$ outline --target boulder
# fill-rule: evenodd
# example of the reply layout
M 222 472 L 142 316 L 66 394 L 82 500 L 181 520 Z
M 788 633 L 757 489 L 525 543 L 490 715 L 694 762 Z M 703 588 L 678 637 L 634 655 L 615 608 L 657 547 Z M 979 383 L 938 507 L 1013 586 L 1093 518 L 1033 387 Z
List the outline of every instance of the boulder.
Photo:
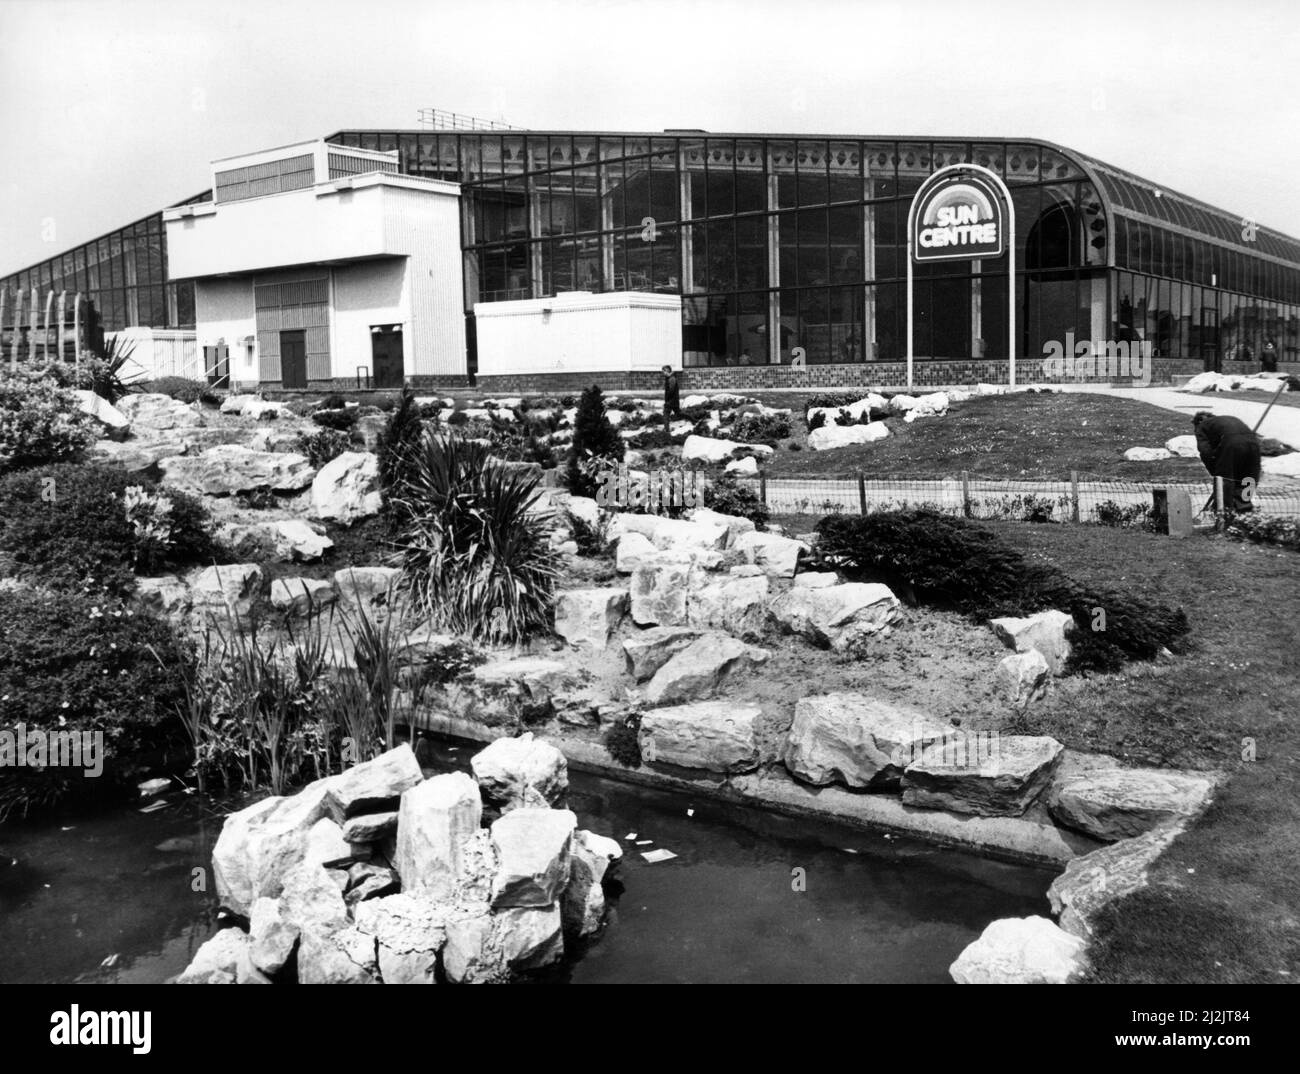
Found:
M 283 416 L 293 416 L 292 411 L 280 403 L 263 399 L 255 395 L 247 394 L 241 395 L 229 395 L 221 404 L 219 411 L 223 414 L 243 416 L 255 420 L 274 420 Z
M 993 735 L 982 741 L 968 737 L 952 738 L 926 748 L 918 758 L 906 766 L 902 779 L 903 805 L 987 816 L 1019 816 L 1049 784 L 1064 747 L 1054 739 L 1044 736 Z
M 998 688 L 1013 705 L 1019 708 L 1025 707 L 1043 696 L 1047 689 L 1052 672 L 1045 657 L 1036 648 L 1024 652 L 1018 652 L 1004 657 L 997 666 L 996 677 Z
M 557 594 L 555 608 L 555 633 L 572 645 L 586 644 L 598 649 L 604 649 L 611 635 L 617 628 L 627 611 L 629 603 L 628 591 L 620 588 L 591 588 L 561 591 Z
M 620 573 L 632 573 L 643 563 L 654 561 L 658 551 L 648 537 L 638 532 L 628 532 L 621 535 L 617 540 L 615 556 L 615 568 Z
M 873 635 L 878 634 L 901 616 L 900 603 L 888 587 L 879 583 L 845 583 L 821 588 L 795 584 L 771 604 L 771 616 L 785 632 L 799 635 L 818 645 L 843 653 L 851 650 Z
M 284 872 L 300 861 L 305 850 L 307 830 L 323 815 L 323 791 L 309 787 L 292 798 L 271 797 L 228 815 L 225 819 L 213 851 L 213 870 L 219 905 L 246 917 L 255 899 L 263 895 L 274 898 L 280 894 Z
M 794 579 L 793 586 L 800 586 L 809 588 L 820 589 L 836 586 L 842 583 L 839 576 L 835 571 L 811 572 L 798 573 Z
M 1199 458 L 1199 452 L 1196 435 L 1187 434 L 1173 437 L 1165 443 L 1164 448 L 1173 456 L 1187 458 Z
M 72 389 L 71 394 L 75 399 L 79 410 L 96 420 L 103 428 L 111 433 L 124 432 L 129 428 L 130 422 L 120 411 L 105 399 L 92 391 L 81 389 Z
M 381 440 L 387 429 L 390 419 L 390 415 L 382 412 L 377 414 L 366 414 L 360 415 L 354 428 L 356 433 L 361 439 L 366 452 L 377 452 Z
M 566 934 L 582 938 L 595 934 L 600 928 L 603 921 L 605 906 L 603 883 L 606 874 L 621 860 L 622 850 L 617 841 L 585 830 L 576 830 L 571 844 L 570 877 L 561 901 L 563 927 Z
M 756 527 L 754 521 L 741 516 L 723 514 L 708 508 L 696 508 L 689 517 L 692 522 L 715 526 L 721 525 L 727 529 L 727 537 L 725 547 L 729 546 L 742 533 L 755 531 Z
M 175 575 L 169 574 L 151 578 L 136 578 L 136 598 L 144 607 L 157 614 L 169 619 L 178 619 L 184 617 L 192 608 L 192 599 L 189 587 Z
M 355 862 L 348 870 L 344 895 L 345 903 L 352 906 L 364 901 L 395 893 L 400 889 L 400 878 L 394 869 L 372 862 Z
M 352 817 L 344 822 L 341 829 L 342 839 L 349 844 L 369 844 L 381 842 L 394 834 L 397 828 L 398 816 L 397 810 L 362 814 Z
M 158 465 L 163 475 L 163 483 L 183 490 L 206 495 L 232 495 L 236 493 L 269 489 L 282 492 L 296 491 L 311 485 L 315 472 L 306 457 L 297 453 L 259 452 L 237 444 L 220 444 L 206 449 L 200 453 L 161 459 Z
M 810 550 L 808 545 L 803 542 L 769 532 L 755 532 L 742 533 L 738 536 L 733 546 L 744 554 L 746 561 L 762 567 L 769 575 L 789 578 L 795 575 L 799 554 Z
M 631 613 L 633 621 L 639 625 L 683 626 L 688 624 L 687 599 L 696 570 L 690 561 L 655 559 L 640 563 L 633 572 L 630 585 Z
M 961 984 L 1065 984 L 1075 980 L 1086 967 L 1083 942 L 1044 917 L 1035 916 L 1021 919 L 1003 919 L 991 923 L 978 939 L 965 948 L 951 966 L 949 972 L 955 982 Z
M 768 661 L 769 655 L 767 650 L 746 644 L 735 638 L 719 633 L 708 633 L 702 635 L 672 657 L 657 670 L 644 689 L 645 698 L 651 703 L 690 701 L 710 695 L 723 687 L 735 676 L 746 676 Z
M 120 399 L 115 407 L 131 424 L 136 437 L 148 436 L 165 431 L 194 428 L 203 425 L 203 419 L 200 413 L 192 407 L 161 393 L 131 393 Z
M 269 452 L 298 452 L 299 446 L 300 432 L 284 429 L 264 428 L 259 430 L 248 440 L 248 446 L 256 451 Z
M 544 908 L 555 902 L 569 884 L 571 842 L 576 826 L 576 815 L 567 809 L 520 807 L 505 814 L 491 825 L 491 837 L 498 863 L 491 891 L 492 908 L 525 907 Z
M 1128 838 L 1073 859 L 1053 881 L 1048 890 L 1049 901 L 1062 929 L 1085 941 L 1091 938 L 1096 920 L 1106 905 L 1146 886 L 1149 868 L 1180 833 L 1181 825 L 1168 822 L 1139 836 Z
M 990 620 L 990 625 L 1000 640 L 1018 652 L 1026 652 L 1033 648 L 1043 655 L 1053 675 L 1061 675 L 1071 651 L 1068 635 L 1073 631 L 1075 625 L 1072 615 L 1056 610 L 1047 610 L 1025 618 L 1007 617 Z
M 693 590 L 688 597 L 687 619 L 693 626 L 722 630 L 738 637 L 755 639 L 762 635 L 767 625 L 768 617 L 769 582 L 766 574 L 755 577 L 729 577 Z
M 253 965 L 263 973 L 272 976 L 279 972 L 289 959 L 299 938 L 299 928 L 284 919 L 279 900 L 260 896 L 254 902 L 249 916 L 250 922 L 249 934 L 250 946 L 249 953 Z
M 358 520 L 378 514 L 382 507 L 382 497 L 379 486 L 379 470 L 377 456 L 368 452 L 349 452 L 341 454 L 323 466 L 311 482 L 311 514 L 314 518 L 332 520 L 348 525 Z
M 505 966 L 513 973 L 521 973 L 542 968 L 560 960 L 564 953 L 561 910 L 557 903 L 545 908 L 520 907 L 503 909 L 493 914 L 490 945 L 500 952 Z
M 600 528 L 602 511 L 595 499 L 588 497 L 570 496 L 566 505 L 569 514 L 594 530 Z
M 649 710 L 642 715 L 638 738 L 642 759 L 648 763 L 663 763 L 727 774 L 751 771 L 758 767 L 761 756 L 755 723 L 763 713 L 759 705 L 726 701 L 707 701 Z
M 327 780 L 327 792 L 324 799 L 324 807 L 330 817 L 340 825 L 358 815 L 392 810 L 407 791 L 423 782 L 423 773 L 410 745 L 402 744 L 370 760 L 358 764 Z
M 90 455 L 93 461 L 119 467 L 128 473 L 140 473 L 153 469 L 162 459 L 186 454 L 189 445 L 183 440 L 142 440 L 133 438 L 122 442 L 111 440 L 97 440 L 91 447 Z
M 518 737 L 497 739 L 471 758 L 471 769 L 484 798 L 504 813 L 520 808 L 548 808 L 562 799 L 568 790 L 567 761 L 563 754 L 551 744 L 534 738 L 532 731 Z
M 281 917 L 286 924 L 298 930 L 304 938 L 309 934 L 326 935 L 348 926 L 347 908 L 339 885 L 322 864 L 301 861 L 283 874 L 283 889 L 279 900 Z
M 868 443 L 888 437 L 890 429 L 882 422 L 874 422 L 869 424 L 844 426 L 828 424 L 821 426 L 809 433 L 807 440 L 808 447 L 815 451 L 821 451 Z
M 1140 835 L 1170 820 L 1191 818 L 1199 814 L 1208 804 L 1214 788 L 1213 780 L 1205 776 L 1166 770 L 1110 767 L 1079 772 L 1054 784 L 1048 798 L 1048 809 L 1057 822 L 1109 842 Z
M 846 411 L 854 421 L 860 420 L 863 415 L 887 410 L 888 402 L 882 394 L 870 393 L 864 398 L 840 407 L 834 407 L 830 406 L 809 408 L 806 413 L 807 420 L 811 421 L 816 414 L 822 414 L 827 425 L 834 423 L 838 418 L 841 411 Z
M 242 624 L 250 620 L 260 600 L 262 569 L 255 563 L 212 565 L 199 571 L 192 581 L 190 591 L 194 609 L 201 614 L 219 616 L 224 612 Z
M 649 538 L 655 548 L 664 551 L 721 550 L 726 543 L 729 531 L 725 524 L 714 524 L 709 522 L 661 518 Z
M 372 612 L 398 602 L 400 597 L 398 588 L 401 576 L 400 568 L 365 566 L 350 566 L 335 572 L 332 579 L 337 601 L 345 610 L 352 611 L 363 606 Z
M 726 463 L 724 468 L 725 472 L 746 476 L 756 476 L 759 471 L 757 460 L 752 455 Z
M 375 938 L 353 925 L 328 933 L 305 930 L 302 935 L 298 955 L 298 979 L 300 984 L 373 984 L 378 970 Z
M 247 952 L 249 937 L 240 928 L 229 927 L 223 929 L 200 946 L 191 962 L 176 980 L 176 984 L 235 984 L 237 968 Z
M 335 599 L 334 589 L 330 582 L 323 580 L 299 577 L 293 578 L 279 578 L 272 581 L 270 592 L 270 600 L 273 607 L 287 615 L 299 616 L 308 614 L 313 608 L 319 609 L 333 603 Z
M 385 984 L 435 984 L 438 957 L 446 940 L 446 907 L 405 893 L 398 893 L 368 900 L 357 904 L 355 915 L 357 930 L 373 937 L 376 943 L 378 970 Z
M 739 449 L 748 449 L 761 456 L 771 455 L 774 449 L 766 445 L 758 444 L 749 444 L 695 435 L 688 435 L 683 445 L 681 457 L 683 461 L 700 460 L 712 463 L 722 462 L 730 459 L 733 452 Z
M 637 631 L 633 636 L 624 640 L 623 645 L 628 671 L 636 681 L 643 681 L 651 677 L 677 653 L 684 649 L 700 637 L 702 631 L 687 627 L 656 627 Z
M 1171 452 L 1164 448 L 1153 448 L 1136 446 L 1125 450 L 1124 457 L 1125 461 L 1143 462 L 1162 461 L 1173 457 Z
M 403 891 L 410 893 L 424 891 L 436 898 L 450 895 L 454 888 L 464 845 L 479 829 L 482 807 L 478 786 L 472 778 L 460 771 L 433 777 L 404 792 L 401 798 L 394 864 L 402 880 Z
M 923 753 L 927 746 L 956 730 L 945 722 L 883 700 L 856 693 L 833 693 L 805 697 L 796 702 L 793 720 L 787 736 L 783 759 L 787 769 L 799 780 L 818 786 L 839 782 L 853 788 L 896 789 L 905 766 Z
M 305 521 L 293 519 L 278 521 L 272 524 L 273 545 L 277 558 L 294 562 L 305 562 L 321 558 L 327 550 L 333 547 L 334 542 Z
M 1300 477 L 1300 453 L 1293 453 L 1275 457 L 1262 457 L 1261 462 L 1262 473 L 1270 475 L 1284 477 Z
M 340 826 L 328 817 L 322 817 L 308 830 L 306 846 L 302 860 L 306 863 L 319 864 L 328 867 L 340 865 L 347 868 L 353 857 L 352 848 L 344 838 Z

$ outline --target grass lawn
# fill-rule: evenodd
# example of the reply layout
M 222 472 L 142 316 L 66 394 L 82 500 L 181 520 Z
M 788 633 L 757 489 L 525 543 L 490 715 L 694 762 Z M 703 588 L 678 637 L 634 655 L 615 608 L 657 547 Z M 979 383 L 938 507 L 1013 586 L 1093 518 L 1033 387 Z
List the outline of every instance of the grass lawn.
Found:
M 851 475 L 861 468 L 867 476 L 954 477 L 967 470 L 975 478 L 1067 480 L 1072 469 L 1082 476 L 1137 481 L 1203 481 L 1206 472 L 1198 459 L 1176 458 L 1154 463 L 1127 462 L 1122 453 L 1131 446 L 1161 447 L 1171 437 L 1192 433 L 1190 422 L 1176 413 L 1130 399 L 1079 393 L 1019 393 L 1007 396 L 987 396 L 954 405 L 945 417 L 923 418 L 909 425 L 900 418 L 887 420 L 892 435 L 883 441 L 817 452 L 806 448 L 806 428 L 796 415 L 796 440 L 805 446 L 795 453 L 783 447 L 764 465 L 768 475 Z
M 1178 543 L 1153 534 L 1088 526 L 987 523 L 1027 556 L 1048 560 L 1081 581 L 1093 581 L 1186 609 L 1192 627 L 1187 653 L 1152 663 L 1131 663 L 1124 672 L 1066 678 L 1013 729 L 1052 735 L 1071 748 L 1107 752 L 1131 764 L 1220 769 L 1230 775 L 1211 809 L 1153 866 L 1149 887 L 1115 905 L 1102 920 L 1093 950 L 1095 978 L 1107 982 L 1192 983 L 1282 982 L 1300 978 L 1300 658 L 1300 554 L 1203 534 Z M 810 530 L 812 519 L 805 516 L 779 520 L 793 532 Z M 1243 760 L 1243 742 L 1254 740 L 1255 760 Z

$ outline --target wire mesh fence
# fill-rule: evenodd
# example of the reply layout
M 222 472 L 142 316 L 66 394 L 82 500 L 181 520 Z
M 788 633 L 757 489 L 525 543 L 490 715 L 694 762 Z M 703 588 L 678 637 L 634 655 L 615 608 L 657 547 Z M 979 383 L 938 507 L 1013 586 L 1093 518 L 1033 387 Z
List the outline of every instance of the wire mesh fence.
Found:
M 1214 481 L 1209 478 L 1201 482 L 1127 482 L 1083 477 L 1058 481 L 1022 480 L 995 480 L 962 476 L 945 479 L 841 477 L 813 478 L 773 477 L 746 478 L 741 482 L 754 491 L 773 514 L 804 514 L 867 513 L 923 507 L 975 519 L 1104 523 L 1117 526 L 1142 520 L 1153 506 L 1156 489 L 1179 489 L 1187 491 L 1194 513 L 1207 504 L 1213 514 Z M 1258 512 L 1300 520 L 1300 486 L 1258 488 L 1253 497 Z

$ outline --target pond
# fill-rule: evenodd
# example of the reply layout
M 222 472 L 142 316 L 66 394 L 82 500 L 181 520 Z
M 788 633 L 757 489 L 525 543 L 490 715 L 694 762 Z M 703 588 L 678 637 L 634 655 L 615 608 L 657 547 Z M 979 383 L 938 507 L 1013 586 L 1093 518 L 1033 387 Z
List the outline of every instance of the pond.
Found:
M 542 981 L 586 983 L 671 982 L 947 982 L 947 967 L 989 922 L 1001 917 L 1047 913 L 1046 890 L 1054 874 L 877 833 L 859 832 L 571 773 L 570 801 L 581 826 L 618 839 L 626 854 L 610 897 L 610 922 L 600 937 L 542 976 Z M 192 798 L 174 795 L 168 808 L 145 815 L 129 806 L 92 816 L 0 825 L 0 982 L 160 982 L 180 972 L 215 926 L 209 856 L 221 819 Z M 445 743 L 439 748 L 442 767 L 464 767 L 478 747 Z M 677 856 L 651 865 L 641 855 L 659 848 Z

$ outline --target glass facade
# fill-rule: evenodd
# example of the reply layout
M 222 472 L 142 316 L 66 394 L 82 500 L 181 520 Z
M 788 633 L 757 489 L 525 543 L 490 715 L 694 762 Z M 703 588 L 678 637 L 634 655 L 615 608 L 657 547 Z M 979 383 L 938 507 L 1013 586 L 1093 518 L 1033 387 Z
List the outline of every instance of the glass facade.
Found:
M 682 358 L 686 366 L 788 363 L 800 347 L 808 363 L 899 361 L 906 353 L 906 221 L 911 198 L 927 175 L 947 164 L 976 162 L 998 173 L 1011 189 L 1016 211 L 1016 338 L 1019 357 L 1040 357 L 1048 340 L 1124 338 L 1124 331 L 1152 341 L 1158 356 L 1202 359 L 1208 364 L 1260 351 L 1256 341 L 1272 336 L 1283 359 L 1300 360 L 1295 339 L 1300 288 L 1300 243 L 1260 228 L 1255 242 L 1229 232 L 1230 215 L 1170 194 L 1128 205 L 1114 188 L 1151 189 L 1151 184 L 1059 147 L 1034 142 L 897 140 L 713 135 L 699 131 L 655 134 L 500 131 L 401 132 L 343 131 L 328 136 L 331 143 L 400 152 L 401 171 L 464 183 L 463 236 L 466 313 L 478 302 L 549 296 L 565 290 L 650 290 L 683 295 Z M 919 359 L 1006 358 L 1007 260 L 918 265 L 915 280 L 915 352 Z
M 15 290 L 29 296 L 34 286 L 43 298 L 48 291 L 67 291 L 70 299 L 78 290 L 94 305 L 107 332 L 134 326 L 161 328 L 193 328 L 195 324 L 194 285 L 192 281 L 167 282 L 166 241 L 161 212 L 116 230 L 0 280 L 0 285 L 8 289 L 6 321 L 13 317 Z M 189 204 L 211 200 L 211 190 L 177 204 Z

